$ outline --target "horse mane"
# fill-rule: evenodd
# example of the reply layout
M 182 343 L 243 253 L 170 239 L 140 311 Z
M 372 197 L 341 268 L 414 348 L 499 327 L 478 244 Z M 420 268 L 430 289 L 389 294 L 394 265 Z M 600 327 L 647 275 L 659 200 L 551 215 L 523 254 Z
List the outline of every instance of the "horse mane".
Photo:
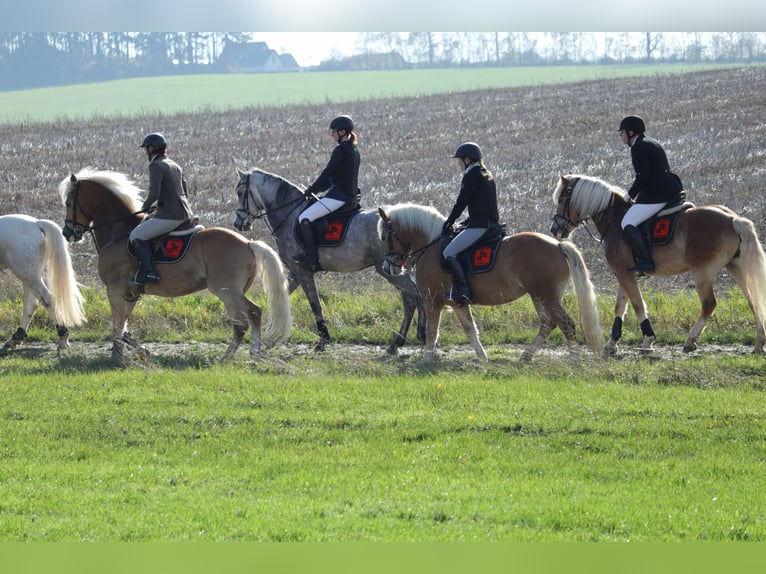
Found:
M 402 229 L 408 231 L 421 231 L 427 236 L 429 241 L 433 240 L 440 236 L 446 217 L 433 207 L 409 203 L 401 203 L 385 208 L 385 212 L 391 220 L 396 220 Z
M 606 182 L 596 177 L 578 174 L 568 174 L 562 177 L 554 193 L 554 203 L 558 204 L 560 195 L 567 186 L 567 181 L 576 180 L 574 189 L 571 196 L 571 206 L 584 219 L 605 210 L 616 195 L 621 200 L 624 196 L 624 190 L 618 186 Z
M 260 168 L 255 168 L 251 170 L 251 174 L 257 172 L 274 179 L 280 182 L 278 189 L 280 189 L 285 185 L 289 186 L 303 193 L 305 189 L 305 186 L 297 184 L 280 175 L 276 174 Z
M 91 167 L 87 167 L 80 170 L 75 176 L 78 181 L 90 181 L 100 185 L 111 191 L 125 202 L 132 211 L 137 211 L 141 206 L 143 202 L 140 195 L 144 193 L 128 176 L 120 172 L 105 170 L 97 170 Z M 73 184 L 70 177 L 65 177 L 59 185 L 59 191 L 62 201 L 65 202 Z

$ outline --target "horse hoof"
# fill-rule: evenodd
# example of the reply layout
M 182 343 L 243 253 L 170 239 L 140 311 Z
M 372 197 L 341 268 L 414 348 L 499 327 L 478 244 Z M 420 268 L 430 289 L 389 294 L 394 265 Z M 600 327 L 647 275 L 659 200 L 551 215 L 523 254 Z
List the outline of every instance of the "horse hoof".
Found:
M 683 352 L 685 353 L 689 353 L 694 351 L 698 348 L 695 342 L 690 344 L 688 343 L 683 346 Z

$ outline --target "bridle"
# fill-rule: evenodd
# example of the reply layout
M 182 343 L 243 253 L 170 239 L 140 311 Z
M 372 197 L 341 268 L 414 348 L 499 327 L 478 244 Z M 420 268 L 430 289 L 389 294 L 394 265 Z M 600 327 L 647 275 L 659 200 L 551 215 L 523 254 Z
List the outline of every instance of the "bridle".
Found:
M 90 223 L 86 225 L 81 223 L 75 219 L 66 218 L 64 224 L 63 235 L 68 241 L 71 237 L 76 242 L 80 241 L 85 233 L 93 233 L 93 228 Z M 72 203 L 71 213 L 73 218 L 79 213 L 83 215 L 88 222 L 92 222 L 92 218 L 83 210 L 79 201 L 79 184 L 76 184 L 69 193 Z
M 281 218 L 280 222 L 276 227 L 272 227 L 268 218 L 268 214 L 290 207 L 294 209 L 306 201 L 305 195 L 275 208 L 268 212 L 263 205 L 259 206 L 254 197 L 254 193 L 250 186 L 250 178 L 253 173 L 247 173 L 239 182 L 236 188 L 236 193 L 239 198 L 244 193 L 242 201 L 242 208 L 238 205 L 235 211 L 236 218 L 245 222 L 240 229 L 244 231 L 249 230 L 254 220 L 259 219 L 266 218 L 266 223 L 270 230 L 272 235 L 276 236 L 278 232 L 288 219 L 288 217 Z M 277 192 L 277 196 L 281 190 L 282 186 L 288 186 L 287 182 L 282 182 Z M 254 210 L 251 206 L 251 202 L 255 206 Z
M 65 239 L 69 241 L 79 242 L 87 232 L 90 234 L 93 240 L 96 251 L 99 252 L 105 247 L 112 244 L 122 238 L 115 239 L 103 246 L 99 246 L 94 232 L 98 229 L 112 226 L 116 223 L 126 220 L 136 215 L 144 213 L 143 209 L 136 211 L 96 226 L 92 224 L 93 218 L 83 209 L 79 200 L 79 182 L 75 182 L 68 194 L 72 202 L 71 212 L 72 218 L 65 218 L 64 226 L 62 233 Z M 90 224 L 82 224 L 74 218 L 79 212 Z
M 397 234 L 390 221 L 383 221 L 382 228 L 384 232 L 381 238 L 387 247 L 387 251 L 384 255 L 384 266 L 383 270 L 388 274 L 392 274 L 392 268 L 404 269 L 408 265 L 408 261 L 414 258 L 409 266 L 417 265 L 417 261 L 429 247 L 440 240 L 440 236 L 417 249 L 410 249 L 406 254 L 397 252 L 394 247 L 394 240 L 398 241 L 400 245 L 405 246 L 407 245 Z
M 587 221 L 587 218 L 581 218 L 575 221 L 569 217 L 569 212 L 572 194 L 577 180 L 567 180 L 567 185 L 559 197 L 559 207 L 563 206 L 563 212 L 560 208 L 552 218 L 554 223 L 552 228 L 552 232 L 555 236 L 559 231 L 563 230 L 568 234 L 576 228 Z

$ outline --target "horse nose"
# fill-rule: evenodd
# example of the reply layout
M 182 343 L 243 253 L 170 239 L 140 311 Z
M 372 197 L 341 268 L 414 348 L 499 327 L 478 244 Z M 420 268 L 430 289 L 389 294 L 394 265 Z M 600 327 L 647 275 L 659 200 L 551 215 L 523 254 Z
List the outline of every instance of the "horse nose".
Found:
M 558 224 L 554 222 L 551 227 L 550 232 L 554 237 L 556 237 L 558 233 L 559 229 L 559 225 Z
M 68 241 L 70 241 L 71 237 L 73 236 L 73 232 L 71 228 L 70 228 L 66 226 L 62 229 L 62 234 L 64 238 Z

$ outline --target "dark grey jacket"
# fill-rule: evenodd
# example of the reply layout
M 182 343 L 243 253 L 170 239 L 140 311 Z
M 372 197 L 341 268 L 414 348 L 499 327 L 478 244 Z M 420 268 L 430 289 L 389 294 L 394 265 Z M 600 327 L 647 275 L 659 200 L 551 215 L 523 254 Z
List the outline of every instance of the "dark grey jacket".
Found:
M 193 214 L 186 198 L 188 188 L 181 169 L 175 162 L 164 155 L 158 155 L 149 163 L 149 188 L 148 195 L 142 206 L 143 211 L 148 212 L 156 202 L 157 209 L 153 216 L 158 219 L 185 220 L 191 218 Z

